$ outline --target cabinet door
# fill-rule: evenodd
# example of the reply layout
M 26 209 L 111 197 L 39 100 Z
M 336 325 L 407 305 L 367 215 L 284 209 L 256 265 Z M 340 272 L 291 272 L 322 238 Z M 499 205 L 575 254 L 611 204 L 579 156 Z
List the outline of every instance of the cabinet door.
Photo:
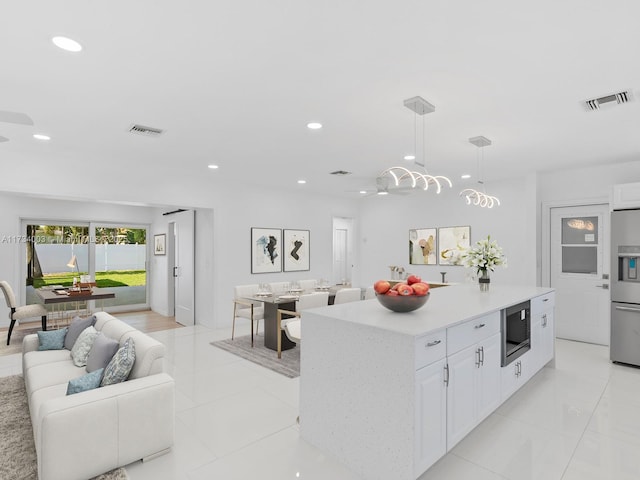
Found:
M 479 368 L 477 346 L 474 345 L 448 357 L 449 381 L 447 395 L 447 449 L 449 450 L 475 427 L 477 417 L 475 391 L 477 372 Z
M 478 416 L 475 423 L 480 422 L 496 409 L 501 404 L 501 335 L 498 333 L 479 344 L 481 365 L 478 370 L 476 394 L 477 400 L 477 410 Z
M 416 425 L 414 461 L 415 479 L 446 453 L 446 420 L 447 394 L 445 382 L 445 370 L 446 360 L 443 359 L 417 371 L 416 376 L 415 393 L 416 397 L 415 404 L 415 417 Z
M 550 309 L 542 314 L 540 333 L 540 353 L 539 358 L 540 364 L 540 368 L 544 367 L 547 363 L 553 359 L 555 352 L 555 340 L 554 317 L 554 310 Z
M 519 359 L 506 366 L 501 368 L 501 388 L 502 400 L 504 401 L 514 393 L 520 385 L 519 379 L 520 365 L 520 359 Z

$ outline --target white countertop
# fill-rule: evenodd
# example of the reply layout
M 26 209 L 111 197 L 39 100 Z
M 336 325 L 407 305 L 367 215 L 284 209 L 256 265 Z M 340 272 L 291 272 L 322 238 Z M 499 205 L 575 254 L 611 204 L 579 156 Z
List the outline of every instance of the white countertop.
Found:
M 348 303 L 313 309 L 315 313 L 347 322 L 383 329 L 416 337 L 425 334 L 431 333 L 504 308 L 553 291 L 551 288 L 501 285 L 491 284 L 489 292 L 480 292 L 478 284 L 458 284 L 431 290 L 429 299 L 425 305 L 416 311 L 405 313 L 392 312 L 384 307 L 375 299 Z

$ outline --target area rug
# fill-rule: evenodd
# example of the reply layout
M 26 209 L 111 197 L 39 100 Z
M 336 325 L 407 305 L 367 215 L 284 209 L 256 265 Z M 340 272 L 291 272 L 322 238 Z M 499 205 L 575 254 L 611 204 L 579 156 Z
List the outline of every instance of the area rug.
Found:
M 10 345 L 6 345 L 8 329 L 2 329 L 4 330 L 0 336 L 0 356 L 10 355 L 22 352 L 22 345 L 23 339 L 26 335 L 34 333 L 42 329 L 41 325 L 39 322 L 37 326 L 24 326 L 20 325 L 15 327 L 11 336 Z
M 251 335 L 237 337 L 233 340 L 229 339 L 220 341 L 210 342 L 214 346 L 220 348 L 247 360 L 290 378 L 297 378 L 300 374 L 300 348 L 296 347 L 282 352 L 282 359 L 277 359 L 277 353 L 273 350 L 269 349 L 264 346 L 262 337 L 258 337 L 254 342 L 254 348 L 251 347 Z
M 37 480 L 37 462 L 31 422 L 29 414 L 23 377 L 17 375 L 0 378 L 0 439 L 0 480 Z M 94 478 L 93 480 L 125 480 L 129 478 L 124 468 L 118 468 Z

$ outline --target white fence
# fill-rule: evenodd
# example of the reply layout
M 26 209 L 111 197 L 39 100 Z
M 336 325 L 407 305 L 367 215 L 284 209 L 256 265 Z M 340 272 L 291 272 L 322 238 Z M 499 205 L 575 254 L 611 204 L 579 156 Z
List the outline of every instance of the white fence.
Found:
M 145 270 L 146 251 L 147 245 L 115 244 L 96 244 L 96 272 L 120 270 Z M 56 273 L 73 271 L 67 265 L 72 256 L 76 255 L 80 271 L 88 272 L 88 244 L 34 244 L 43 273 Z

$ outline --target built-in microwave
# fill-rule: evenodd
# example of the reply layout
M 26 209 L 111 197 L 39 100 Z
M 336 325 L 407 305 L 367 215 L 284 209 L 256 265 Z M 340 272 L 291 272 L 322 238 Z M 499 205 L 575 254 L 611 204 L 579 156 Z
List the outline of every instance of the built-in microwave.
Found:
M 509 364 L 530 350 L 531 324 L 530 300 L 522 303 L 514 305 L 502 310 L 501 315 L 502 353 L 502 360 L 501 364 L 503 367 Z

